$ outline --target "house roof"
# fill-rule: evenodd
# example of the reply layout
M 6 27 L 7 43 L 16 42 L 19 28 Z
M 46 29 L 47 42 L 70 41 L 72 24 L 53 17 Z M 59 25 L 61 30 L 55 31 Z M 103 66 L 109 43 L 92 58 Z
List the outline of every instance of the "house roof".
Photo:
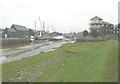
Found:
M 14 24 L 10 27 L 13 28 L 14 28 L 18 31 L 28 31 L 30 29 L 28 29 L 24 26 Z
M 102 20 L 100 17 L 96 16 L 91 19 L 89 20 L 99 19 L 97 20 Z
M 38 30 L 30 29 L 28 29 L 34 32 L 40 32 Z
M 103 21 L 102 24 L 111 24 L 111 23 Z
M 4 29 L 7 30 L 9 32 L 15 32 L 17 31 L 13 28 L 8 28 Z
M 50 35 L 64 35 L 61 33 L 57 32 L 54 32 L 50 33 Z

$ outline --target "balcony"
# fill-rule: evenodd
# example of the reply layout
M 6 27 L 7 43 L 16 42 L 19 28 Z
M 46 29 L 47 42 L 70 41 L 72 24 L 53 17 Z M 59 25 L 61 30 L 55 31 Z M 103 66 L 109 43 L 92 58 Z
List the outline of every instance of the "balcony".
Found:
M 89 25 L 101 25 L 101 23 L 89 23 Z
M 102 26 L 90 26 L 90 28 L 102 28 Z

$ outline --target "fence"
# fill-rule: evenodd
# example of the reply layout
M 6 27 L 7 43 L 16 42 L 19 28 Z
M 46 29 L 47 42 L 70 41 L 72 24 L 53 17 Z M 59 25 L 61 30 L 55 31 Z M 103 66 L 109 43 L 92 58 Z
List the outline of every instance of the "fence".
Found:
M 9 47 L 19 45 L 30 44 L 30 39 L 26 38 L 3 38 L 1 42 L 2 42 L 1 45 L 2 43 L 2 47 Z

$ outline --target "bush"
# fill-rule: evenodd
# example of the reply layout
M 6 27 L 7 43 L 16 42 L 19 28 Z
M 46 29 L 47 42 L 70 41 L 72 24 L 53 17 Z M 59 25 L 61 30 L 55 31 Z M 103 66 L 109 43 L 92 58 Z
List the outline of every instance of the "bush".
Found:
M 90 33 L 91 36 L 94 37 L 94 38 L 99 36 L 99 32 L 96 31 L 98 30 L 92 30 Z
M 85 31 L 84 29 L 83 34 L 84 37 L 88 36 L 89 33 L 86 29 Z

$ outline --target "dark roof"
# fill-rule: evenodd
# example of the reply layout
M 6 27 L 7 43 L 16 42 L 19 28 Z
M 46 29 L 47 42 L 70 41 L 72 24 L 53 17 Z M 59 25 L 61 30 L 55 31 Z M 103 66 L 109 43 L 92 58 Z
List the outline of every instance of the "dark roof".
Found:
M 34 32 L 40 32 L 38 30 L 30 29 L 28 29 Z
M 8 28 L 4 29 L 7 30 L 9 32 L 15 32 L 17 31 L 13 28 Z
M 18 31 L 28 31 L 30 29 L 28 29 L 24 26 L 14 24 L 10 27 L 13 28 L 14 28 Z
M 97 19 L 102 20 L 100 17 L 96 16 L 91 19 L 89 20 L 92 20 Z
M 111 23 L 103 21 L 102 24 L 111 24 Z
M 53 35 L 64 35 L 62 33 L 56 32 L 53 32 L 49 34 Z

